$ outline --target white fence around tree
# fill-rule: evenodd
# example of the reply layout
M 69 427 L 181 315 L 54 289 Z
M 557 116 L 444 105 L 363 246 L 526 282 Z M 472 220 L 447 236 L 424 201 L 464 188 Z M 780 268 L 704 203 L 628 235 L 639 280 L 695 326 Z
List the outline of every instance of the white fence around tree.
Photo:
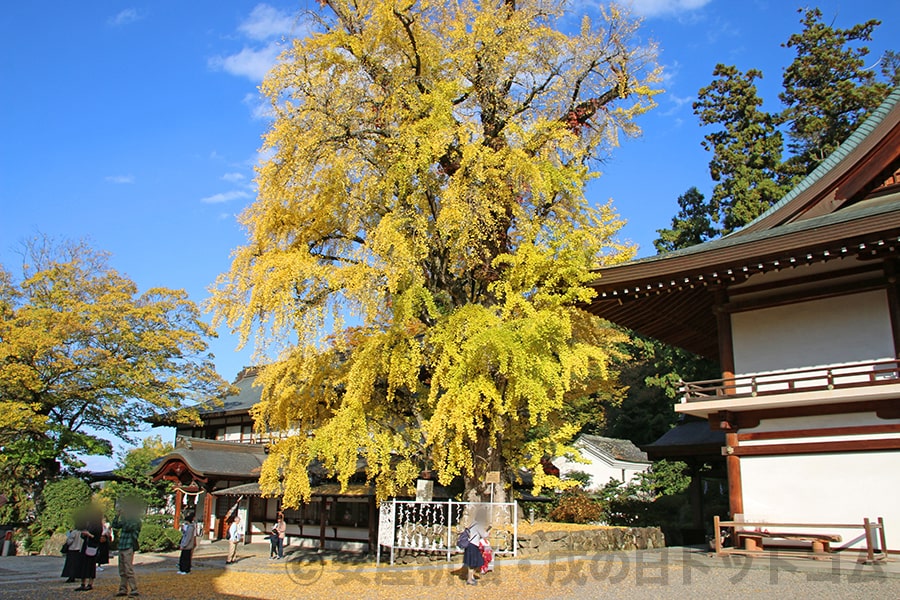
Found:
M 516 555 L 518 542 L 518 516 L 517 503 L 434 501 L 396 500 L 381 502 L 379 515 L 377 562 L 380 563 L 382 547 L 390 548 L 390 563 L 394 564 L 396 551 L 431 552 L 445 554 L 449 563 L 453 554 L 463 552 L 456 545 L 459 533 L 474 522 L 476 514 L 484 514 L 487 522 L 481 526 L 490 525 L 488 540 L 495 555 Z

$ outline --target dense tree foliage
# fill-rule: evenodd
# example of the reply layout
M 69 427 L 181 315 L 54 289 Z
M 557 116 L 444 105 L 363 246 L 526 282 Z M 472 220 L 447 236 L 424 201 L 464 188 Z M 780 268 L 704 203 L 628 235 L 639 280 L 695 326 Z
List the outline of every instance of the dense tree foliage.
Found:
M 25 244 L 20 282 L 15 283 L 11 274 L 0 266 L 0 440 L 2 447 L 0 490 L 12 500 L 5 507 L 7 519 L 22 520 L 33 506 L 36 492 L 65 469 L 83 466 L 76 455 L 111 455 L 111 438 L 129 439 L 129 433 L 142 425 L 145 418 L 157 412 L 175 410 L 195 401 L 222 396 L 229 388 L 216 374 L 205 341 L 213 332 L 201 321 L 199 312 L 183 291 L 155 288 L 139 294 L 134 282 L 107 266 L 107 255 L 81 243 L 56 243 L 40 237 Z
M 381 497 L 407 489 L 423 467 L 434 471 L 442 483 L 464 475 L 470 498 L 486 493 L 485 472 L 498 470 L 507 482 L 517 467 L 531 467 L 538 487 L 556 482 L 537 467 L 545 454 L 555 454 L 580 425 L 563 419 L 565 404 L 608 374 L 607 361 L 621 335 L 577 307 L 592 296 L 590 269 L 632 256 L 614 237 L 620 223 L 609 206 L 592 207 L 582 195 L 592 159 L 606 154 L 623 134 L 637 134 L 635 118 L 650 108 L 657 74 L 652 49 L 632 42 L 636 24 L 616 7 L 604 9 L 598 23 L 585 18 L 574 34 L 563 33 L 559 26 L 566 4 L 558 1 L 415 3 L 325 1 L 308 38 L 294 40 L 262 86 L 276 116 L 263 148 L 268 158 L 258 172 L 259 197 L 242 217 L 250 238 L 214 290 L 216 315 L 264 350 L 281 342 L 281 358 L 262 370 L 263 398 L 255 413 L 257 428 L 293 433 L 273 442 L 260 481 L 266 493 L 284 492 L 285 505 L 295 505 L 311 494 L 305 465 L 317 457 L 345 483 L 355 472 L 360 453 Z
M 155 460 L 173 451 L 173 444 L 163 441 L 160 436 L 150 436 L 143 439 L 141 445 L 130 449 L 120 458 L 113 472 L 117 479 L 108 483 L 98 495 L 111 507 L 118 501 L 126 498 L 132 501 L 139 501 L 141 505 L 153 508 L 163 508 L 172 490 L 171 481 L 152 481 L 149 476 Z
M 658 254 L 692 246 L 706 241 L 716 236 L 716 230 L 713 225 L 715 219 L 712 206 L 706 202 L 703 194 L 695 187 L 691 187 L 678 198 L 679 211 L 672 219 L 671 228 L 656 230 L 660 237 L 653 242 Z
M 619 373 L 619 381 L 626 389 L 624 396 L 620 401 L 604 402 L 606 421 L 597 432 L 610 437 L 632 440 L 638 446 L 654 442 L 678 421 L 673 405 L 677 403 L 681 381 L 694 381 L 712 379 L 720 376 L 718 363 L 656 340 L 632 334 L 628 342 L 622 345 L 623 354 L 628 358 L 614 361 Z
M 74 477 L 69 477 L 47 484 L 42 495 L 42 507 L 40 521 L 46 532 L 50 533 L 69 530 L 74 526 L 75 515 L 89 506 L 92 498 L 92 491 L 90 487 L 84 480 Z

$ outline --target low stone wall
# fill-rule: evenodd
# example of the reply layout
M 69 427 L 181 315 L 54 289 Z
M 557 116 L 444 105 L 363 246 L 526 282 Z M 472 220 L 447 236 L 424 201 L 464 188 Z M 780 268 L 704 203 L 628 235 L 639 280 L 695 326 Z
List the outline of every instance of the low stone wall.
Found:
M 532 557 L 552 555 L 556 553 L 589 553 L 664 548 L 665 540 L 662 531 L 656 527 L 612 527 L 598 526 L 594 529 L 568 530 L 537 530 L 532 533 L 518 533 L 518 557 Z M 434 552 L 407 550 L 395 550 L 395 564 L 425 564 L 431 562 L 446 561 L 446 552 Z M 461 560 L 462 552 L 454 547 L 452 561 Z M 382 549 L 382 559 L 386 561 L 384 552 L 390 550 Z M 553 523 L 548 523 L 547 527 L 552 527 Z M 505 556 L 497 556 L 501 561 Z
M 524 557 L 542 554 L 569 552 L 582 553 L 627 550 L 661 548 L 665 547 L 665 540 L 661 530 L 656 527 L 599 527 L 595 529 L 568 531 L 540 530 L 527 534 L 520 533 L 518 537 L 519 555 Z

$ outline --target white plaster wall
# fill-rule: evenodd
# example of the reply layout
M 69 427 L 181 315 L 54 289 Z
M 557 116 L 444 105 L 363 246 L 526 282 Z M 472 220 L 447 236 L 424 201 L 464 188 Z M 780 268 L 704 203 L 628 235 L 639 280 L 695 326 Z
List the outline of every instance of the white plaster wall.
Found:
M 741 457 L 741 470 L 745 517 L 747 521 L 759 520 L 777 522 L 816 523 L 862 523 L 865 516 L 873 520 L 880 516 L 884 518 L 888 549 L 900 550 L 900 478 L 896 477 L 900 469 L 900 451 L 877 452 L 778 456 L 770 457 Z M 832 547 L 842 547 L 855 538 L 864 535 L 861 529 L 832 531 L 842 536 L 843 542 Z M 864 540 L 849 545 L 855 548 L 865 548 Z
M 886 293 L 882 289 L 862 293 L 736 313 L 731 315 L 735 368 L 736 374 L 760 372 L 893 357 L 894 352 Z
M 853 413 L 781 418 L 761 420 L 758 426 L 741 430 L 740 433 L 774 432 L 807 429 L 820 429 L 840 427 L 853 427 L 873 425 L 883 425 L 891 422 L 879 418 L 874 411 Z M 778 440 L 779 444 L 787 440 Z M 742 446 L 747 442 L 741 442 Z M 807 441 L 805 439 L 796 441 Z
M 619 465 L 615 465 L 594 456 L 582 449 L 582 457 L 590 461 L 586 463 L 581 463 L 568 460 L 562 457 L 554 459 L 552 463 L 560 470 L 560 476 L 564 478 L 566 474 L 575 471 L 590 473 L 591 477 L 588 489 L 595 490 L 601 488 L 608 483 L 610 479 L 625 482 L 631 481 L 638 473 L 646 471 L 650 464 L 624 463 Z

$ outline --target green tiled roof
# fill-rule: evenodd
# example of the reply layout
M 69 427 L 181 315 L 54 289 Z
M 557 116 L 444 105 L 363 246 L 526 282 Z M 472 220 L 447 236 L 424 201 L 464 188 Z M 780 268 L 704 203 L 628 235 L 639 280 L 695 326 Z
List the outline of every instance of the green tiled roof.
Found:
M 900 87 L 893 90 L 884 101 L 836 150 L 820 163 L 817 167 L 782 198 L 761 215 L 752 221 L 748 226 L 767 217 L 787 204 L 818 181 L 834 168 L 860 145 L 900 102 Z M 741 235 L 741 229 L 732 233 L 728 237 Z
M 866 216 L 868 212 L 890 211 L 897 210 L 897 200 L 896 193 L 876 203 L 863 202 L 820 217 L 788 223 L 769 230 L 745 231 L 753 224 L 769 216 L 785 206 L 832 170 L 864 141 L 878 125 L 882 123 L 890 112 L 900 106 L 900 86 L 892 91 L 886 99 L 840 147 L 820 164 L 817 168 L 768 210 L 744 228 L 723 237 L 689 247 L 661 254 L 630 261 L 624 265 L 648 263 L 680 256 L 685 256 L 707 252 L 715 249 L 734 246 L 759 239 Z M 609 268 L 597 269 L 603 271 Z

